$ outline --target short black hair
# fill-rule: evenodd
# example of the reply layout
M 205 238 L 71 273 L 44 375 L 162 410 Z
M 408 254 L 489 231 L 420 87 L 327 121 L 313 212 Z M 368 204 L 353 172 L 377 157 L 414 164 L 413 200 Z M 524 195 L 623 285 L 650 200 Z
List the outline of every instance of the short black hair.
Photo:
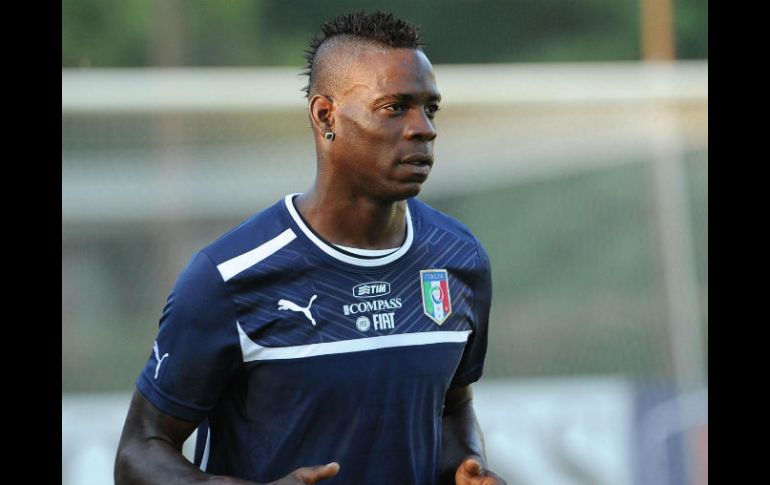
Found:
M 314 80 L 313 74 L 316 55 L 320 46 L 329 39 L 336 36 L 345 35 L 358 37 L 393 48 L 406 48 L 421 49 L 424 45 L 421 39 L 419 28 L 401 19 L 395 18 L 391 12 L 376 11 L 370 14 L 359 12 L 339 15 L 333 19 L 322 24 L 320 33 L 312 37 L 310 44 L 310 49 L 305 51 L 306 69 L 302 74 L 308 76 L 308 83 L 303 89 L 308 98 Z

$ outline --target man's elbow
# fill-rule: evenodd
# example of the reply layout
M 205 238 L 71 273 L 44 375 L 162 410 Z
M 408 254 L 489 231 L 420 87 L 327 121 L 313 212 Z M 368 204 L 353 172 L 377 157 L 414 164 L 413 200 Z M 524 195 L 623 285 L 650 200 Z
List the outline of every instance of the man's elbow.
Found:
M 113 473 L 114 477 L 114 481 L 116 485 L 119 485 L 126 482 L 125 481 L 127 474 L 127 458 L 125 453 L 123 447 L 119 447 L 117 451 L 115 460 L 114 465 L 114 469 Z
M 136 455 L 135 451 L 131 447 L 122 442 L 117 451 L 114 466 L 114 481 L 116 485 L 125 485 L 133 483 L 135 482 L 131 479 L 136 475 L 131 471 L 135 469 Z
M 464 386 L 466 387 L 449 389 L 446 394 L 442 415 L 445 416 L 453 414 L 470 406 L 472 406 L 472 392 L 470 386 Z

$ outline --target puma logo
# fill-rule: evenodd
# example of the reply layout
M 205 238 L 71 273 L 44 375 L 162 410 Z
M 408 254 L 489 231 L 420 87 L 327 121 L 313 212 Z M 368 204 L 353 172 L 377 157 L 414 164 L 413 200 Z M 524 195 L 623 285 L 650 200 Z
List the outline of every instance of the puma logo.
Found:
M 315 299 L 317 298 L 317 295 L 313 295 L 308 303 L 307 307 L 301 307 L 294 303 L 290 301 L 284 299 L 278 300 L 278 310 L 289 310 L 303 313 L 311 322 L 315 327 L 316 322 L 310 312 L 310 307 Z
M 169 356 L 169 353 L 164 353 L 163 357 L 159 357 L 159 351 L 157 343 L 157 341 L 155 341 L 153 345 L 153 348 L 155 356 L 157 363 L 154 377 L 157 381 L 160 366 L 162 362 L 165 358 Z

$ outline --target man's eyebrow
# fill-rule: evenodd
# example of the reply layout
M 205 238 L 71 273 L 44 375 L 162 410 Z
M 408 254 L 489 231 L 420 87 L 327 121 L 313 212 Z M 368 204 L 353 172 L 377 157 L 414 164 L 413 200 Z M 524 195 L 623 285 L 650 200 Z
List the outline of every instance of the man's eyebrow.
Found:
M 380 96 L 370 103 L 370 106 L 375 106 L 381 102 L 387 100 L 391 99 L 396 101 L 405 102 L 412 102 L 419 97 L 423 97 L 408 93 L 396 93 L 394 94 L 388 94 Z M 441 102 L 441 95 L 433 93 L 427 96 L 427 101 Z

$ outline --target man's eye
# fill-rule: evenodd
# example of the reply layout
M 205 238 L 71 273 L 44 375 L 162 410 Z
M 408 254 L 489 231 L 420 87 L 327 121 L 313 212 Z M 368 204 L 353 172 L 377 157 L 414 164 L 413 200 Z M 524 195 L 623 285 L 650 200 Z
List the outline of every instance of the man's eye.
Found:
M 395 112 L 404 112 L 408 110 L 408 106 L 406 104 L 400 103 L 398 104 L 394 104 L 384 107 L 388 110 Z
M 438 105 L 429 105 L 425 107 L 425 111 L 428 116 L 431 120 L 440 109 Z

